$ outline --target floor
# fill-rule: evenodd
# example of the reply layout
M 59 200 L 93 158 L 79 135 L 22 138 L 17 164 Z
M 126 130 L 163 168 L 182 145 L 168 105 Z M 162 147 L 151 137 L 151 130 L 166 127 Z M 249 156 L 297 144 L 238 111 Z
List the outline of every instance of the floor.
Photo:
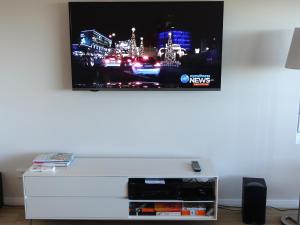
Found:
M 152 224 L 159 225 L 161 224 L 166 225 L 183 223 L 189 225 L 199 224 L 199 222 L 170 222 L 165 221 L 163 222 L 159 221 L 153 222 L 149 221 L 145 222 L 131 221 L 132 222 L 118 221 L 83 221 L 58 221 L 34 220 L 32 225 L 94 225 L 129 225 L 127 224 L 134 225 L 148 225 Z M 0 209 L 0 225 L 29 225 L 29 223 L 24 217 L 24 207 L 4 207 Z M 218 221 L 213 224 L 216 225 L 242 225 L 241 218 L 241 212 L 237 209 L 232 209 L 236 211 L 231 211 L 227 209 L 219 209 L 219 217 Z M 295 214 L 297 211 L 284 211 L 284 212 L 269 208 L 267 210 L 267 218 L 266 225 L 280 225 L 280 216 L 285 215 Z M 201 225 L 212 224 L 211 222 L 209 223 L 205 222 L 201 222 Z

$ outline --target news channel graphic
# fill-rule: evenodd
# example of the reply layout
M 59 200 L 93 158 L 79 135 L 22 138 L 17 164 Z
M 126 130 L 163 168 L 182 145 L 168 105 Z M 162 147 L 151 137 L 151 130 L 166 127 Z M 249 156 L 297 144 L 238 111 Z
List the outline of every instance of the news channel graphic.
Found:
M 184 75 L 181 75 L 180 80 L 182 84 L 190 84 L 194 87 L 209 87 L 211 83 L 213 80 L 211 79 L 211 75 L 205 74 L 195 74 L 190 75 L 186 74 L 182 74 Z
M 220 88 L 221 72 L 222 33 L 223 15 L 223 5 L 219 2 L 175 2 L 165 3 L 161 2 L 155 3 L 111 3 L 70 3 L 71 27 L 73 89 L 118 89 L 122 88 L 131 89 L 191 88 L 195 89 L 212 88 Z M 119 12 L 114 15 L 114 20 L 109 19 L 116 9 Z M 182 7 L 187 8 L 186 12 L 182 12 Z M 196 25 L 194 21 L 200 21 Z

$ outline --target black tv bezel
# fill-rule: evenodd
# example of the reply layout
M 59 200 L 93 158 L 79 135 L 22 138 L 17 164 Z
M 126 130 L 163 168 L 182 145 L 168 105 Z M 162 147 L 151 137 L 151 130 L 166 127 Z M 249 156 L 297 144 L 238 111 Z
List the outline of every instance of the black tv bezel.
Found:
M 223 43 L 224 11 L 224 1 L 201 1 L 197 0 L 193 1 L 173 1 L 160 0 L 158 1 L 135 1 L 137 0 L 132 1 L 128 0 L 124 1 L 114 1 L 105 0 L 101 1 L 97 1 L 93 2 L 89 1 L 85 2 L 81 1 L 82 2 L 72 1 L 68 2 L 69 22 L 70 47 L 70 57 L 72 84 L 72 91 L 90 91 L 94 92 L 103 91 L 198 91 L 221 91 L 222 81 L 223 47 Z M 123 3 L 160 3 L 165 2 L 170 3 L 174 2 L 179 3 L 214 3 L 221 4 L 222 9 L 220 17 L 222 19 L 221 28 L 221 33 L 220 35 L 222 38 L 220 42 L 220 53 L 221 57 L 220 68 L 221 73 L 220 76 L 220 83 L 219 87 L 215 88 L 158 88 L 80 88 L 74 87 L 73 75 L 72 58 L 72 25 L 71 20 L 72 22 L 71 4 L 81 4 L 110 3 L 114 4 Z

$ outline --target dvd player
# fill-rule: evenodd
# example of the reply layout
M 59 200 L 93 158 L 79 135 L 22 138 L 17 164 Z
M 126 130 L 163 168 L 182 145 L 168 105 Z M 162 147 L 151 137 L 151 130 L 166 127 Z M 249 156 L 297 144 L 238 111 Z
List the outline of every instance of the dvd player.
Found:
M 203 181 L 196 179 L 181 179 L 173 178 L 159 179 L 155 178 L 151 179 L 139 178 L 129 178 L 128 185 L 128 196 L 130 200 L 193 200 L 215 200 L 215 187 L 213 181 Z

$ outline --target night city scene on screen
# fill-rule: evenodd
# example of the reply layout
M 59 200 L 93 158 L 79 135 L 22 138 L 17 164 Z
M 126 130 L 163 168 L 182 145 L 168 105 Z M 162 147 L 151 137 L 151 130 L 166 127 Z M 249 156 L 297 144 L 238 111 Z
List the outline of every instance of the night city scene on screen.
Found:
M 223 2 L 210 2 L 85 2 L 69 2 L 70 20 L 72 79 L 73 90 L 81 89 L 94 90 L 110 89 L 161 90 L 166 89 L 185 90 L 220 89 L 221 81 L 222 41 L 223 19 Z

